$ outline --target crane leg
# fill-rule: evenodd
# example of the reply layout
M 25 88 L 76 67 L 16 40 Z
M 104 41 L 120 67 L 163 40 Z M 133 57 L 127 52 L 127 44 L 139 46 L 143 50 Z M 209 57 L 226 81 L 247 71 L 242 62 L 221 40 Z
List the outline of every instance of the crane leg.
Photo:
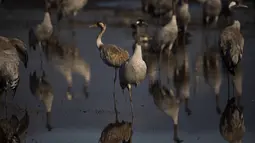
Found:
M 7 91 L 5 91 L 5 114 L 7 120 Z
M 175 143 L 180 143 L 184 141 L 182 140 L 180 140 L 178 136 L 178 124 L 174 124 L 174 138 L 173 139 Z
M 216 94 L 215 99 L 216 97 L 216 110 L 219 115 L 221 114 L 220 104 L 219 99 L 219 94 Z
M 115 88 L 116 84 L 117 74 L 117 68 L 115 68 L 114 83 L 114 91 L 113 91 L 115 94 L 115 90 L 116 86 Z
M 162 55 L 163 49 L 160 50 L 159 61 L 159 78 L 161 82 L 161 69 Z
M 228 86 L 228 100 L 230 100 L 230 96 L 229 85 L 229 76 L 227 72 L 227 74 Z
M 189 117 L 192 113 L 192 112 L 189 107 L 189 98 L 187 97 L 186 96 L 184 101 L 185 103 L 185 111 Z
M 134 114 L 133 115 L 132 90 L 131 87 L 130 88 L 128 88 L 128 91 L 129 91 L 129 99 L 130 99 L 131 114 L 132 114 L 132 123 L 133 123 L 133 119 L 134 119 Z M 130 85 L 131 86 L 131 85 Z
M 117 109 L 116 100 L 115 92 L 113 92 L 113 96 L 114 104 L 115 118 L 116 122 L 120 121 L 118 119 L 118 113 Z
M 53 130 L 52 129 L 51 122 L 51 112 L 47 112 L 46 114 L 46 118 L 47 122 L 46 120 L 47 124 L 46 122 L 46 127 L 48 130 L 49 131 Z

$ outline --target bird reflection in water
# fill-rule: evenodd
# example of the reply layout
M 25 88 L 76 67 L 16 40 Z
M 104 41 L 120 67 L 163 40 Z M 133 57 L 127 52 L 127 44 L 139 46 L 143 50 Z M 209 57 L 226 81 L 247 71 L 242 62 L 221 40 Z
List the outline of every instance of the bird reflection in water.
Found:
M 116 108 L 115 113 L 115 121 L 114 123 L 110 123 L 105 127 L 101 133 L 101 136 L 99 140 L 99 143 L 121 143 L 119 142 L 126 143 L 130 143 L 132 142 L 132 138 L 133 132 L 132 127 L 133 123 L 124 121 L 120 122 L 119 123 L 118 116 L 118 112 Z
M 53 66 L 57 68 L 57 70 L 63 74 L 67 81 L 68 85 L 67 92 L 67 96 L 68 100 L 72 100 L 71 87 L 72 89 L 72 73 L 75 72 L 79 74 L 83 77 L 85 81 L 84 86 L 84 93 L 87 99 L 88 97 L 88 85 L 90 81 L 91 74 L 90 73 L 90 67 L 88 63 L 86 63 L 80 54 L 79 49 L 73 44 L 65 44 L 60 42 L 58 36 L 52 35 L 50 39 L 48 40 L 47 45 L 49 46 L 44 47 L 43 50 L 45 52 L 46 58 L 49 62 L 53 64 Z
M 49 131 L 51 131 L 52 128 L 51 123 L 51 115 L 52 105 L 54 98 L 53 89 L 46 76 L 44 70 L 42 76 L 37 77 L 36 71 L 34 71 L 32 75 L 30 72 L 29 85 L 30 83 L 30 89 L 33 95 L 37 97 L 40 101 L 42 101 L 44 105 L 46 108 L 46 119 L 47 121 L 46 126 Z
M 212 47 L 208 47 L 208 43 L 208 39 L 206 39 L 206 48 L 207 46 L 205 53 L 204 51 L 203 60 L 203 72 L 205 81 L 213 90 L 215 95 L 216 103 L 216 110 L 218 114 L 221 114 L 221 112 L 219 100 L 219 95 L 222 78 L 221 80 L 221 70 L 220 59 L 220 55 L 217 49 L 216 43 L 214 43 Z
M 174 123 L 174 133 L 173 137 L 174 141 L 178 143 L 182 142 L 183 141 L 179 139 L 178 134 L 178 125 L 179 109 L 181 101 L 179 97 L 174 95 L 174 93 L 171 88 L 169 91 L 168 88 L 160 84 L 160 81 L 157 80 L 157 81 L 150 85 L 149 90 L 150 93 L 153 97 L 154 102 L 157 107 L 162 111 L 172 118 Z
M 29 125 L 29 116 L 27 112 L 28 111 L 25 111 L 25 115 L 19 120 L 17 116 L 16 115 L 12 115 L 10 119 L 1 119 L 0 122 L 0 142 L 3 143 L 21 143 L 23 139 L 22 137 L 27 129 Z
M 173 81 L 174 79 L 174 84 L 176 91 L 177 97 L 180 97 L 182 101 L 184 98 L 185 108 L 185 112 L 189 115 L 191 115 L 191 111 L 188 104 L 189 103 L 190 91 L 190 83 L 189 66 L 188 55 L 187 51 L 185 47 L 185 35 L 180 33 L 177 40 L 175 50 L 174 48 L 174 52 L 176 59 L 176 65 L 174 70 L 174 74 Z
M 121 122 L 120 122 L 116 121 L 118 122 L 108 124 L 103 130 L 101 134 L 101 136 L 99 140 L 100 143 L 121 143 L 119 142 L 126 143 L 130 143 L 132 142 L 131 137 L 132 139 L 132 123 L 123 121 Z
M 244 135 L 246 128 L 245 128 L 243 112 L 243 108 L 237 105 L 235 100 L 237 99 L 234 97 L 233 97 L 229 100 L 228 100 L 227 104 L 223 113 L 221 116 L 219 125 L 220 133 L 224 139 L 230 143 L 242 143 L 242 139 Z

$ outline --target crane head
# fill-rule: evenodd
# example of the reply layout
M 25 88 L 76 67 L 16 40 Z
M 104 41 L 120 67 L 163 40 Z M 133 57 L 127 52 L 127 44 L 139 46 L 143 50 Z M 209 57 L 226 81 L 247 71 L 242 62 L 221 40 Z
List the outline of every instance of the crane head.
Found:
M 101 21 L 99 21 L 94 24 L 89 26 L 89 28 L 97 27 L 104 28 L 107 26 Z

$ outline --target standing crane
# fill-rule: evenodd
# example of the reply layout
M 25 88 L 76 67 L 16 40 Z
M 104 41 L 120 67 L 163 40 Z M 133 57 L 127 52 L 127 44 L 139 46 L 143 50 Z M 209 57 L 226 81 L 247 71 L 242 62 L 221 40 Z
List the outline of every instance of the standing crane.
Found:
M 213 24 L 213 23 L 217 23 L 222 7 L 222 5 L 221 0 L 206 0 L 203 4 L 203 26 L 207 26 Z
M 115 91 L 115 85 L 117 76 L 117 72 L 118 68 L 120 68 L 122 64 L 123 64 L 129 59 L 129 55 L 128 51 L 125 50 L 115 45 L 111 44 L 103 44 L 102 41 L 102 37 L 106 30 L 106 24 L 104 24 L 104 23 L 100 21 L 90 26 L 90 28 L 94 27 L 98 27 L 102 30 L 101 31 L 97 37 L 96 42 L 97 47 L 100 53 L 100 56 L 103 62 L 110 67 L 112 67 L 115 69 L 114 84 L 114 93 Z
M 156 50 L 160 50 L 159 63 L 160 65 L 162 61 L 162 53 L 165 48 L 167 48 L 168 52 L 168 55 L 170 55 L 171 50 L 178 35 L 178 27 L 177 25 L 175 4 L 173 4 L 173 14 L 170 18 L 169 22 L 165 25 L 158 31 L 157 32 L 154 38 L 154 42 L 156 43 L 152 44 L 152 48 L 154 48 Z M 169 15 L 170 17 L 170 14 Z M 160 71 L 159 72 L 160 74 Z
M 179 30 L 180 28 L 185 34 L 187 31 L 187 27 L 190 21 L 191 17 L 189 10 L 189 7 L 188 0 L 179 0 L 179 4 L 178 2 L 179 5 L 177 9 L 177 21 L 179 28 L 180 26 Z
M 229 87 L 229 74 L 233 76 L 235 76 L 236 72 L 236 70 L 241 61 L 243 54 L 244 43 L 244 39 L 240 31 L 241 25 L 239 21 L 238 20 L 234 20 L 232 24 L 224 29 L 223 30 L 220 35 L 219 44 L 220 49 L 221 53 L 221 57 L 223 61 L 223 63 L 227 72 L 228 86 L 228 99 L 230 98 Z
M 131 109 L 132 115 L 132 121 L 134 116 L 133 113 L 132 94 L 132 85 L 138 86 L 141 82 L 145 79 L 147 71 L 147 67 L 145 62 L 142 57 L 142 52 L 141 45 L 140 41 L 137 41 L 135 50 L 132 57 L 121 66 L 119 70 L 119 77 L 120 85 L 124 94 L 124 89 L 127 88 L 129 92 L 129 96 Z

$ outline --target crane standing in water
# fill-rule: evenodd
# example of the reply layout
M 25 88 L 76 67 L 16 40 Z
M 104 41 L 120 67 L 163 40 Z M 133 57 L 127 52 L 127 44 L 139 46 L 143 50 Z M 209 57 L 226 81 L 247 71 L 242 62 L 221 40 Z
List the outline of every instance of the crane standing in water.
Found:
M 29 31 L 29 48 L 33 48 L 35 50 L 37 45 L 39 45 L 42 49 L 42 45 L 44 45 L 46 41 L 50 38 L 53 32 L 53 27 L 50 15 L 50 5 L 47 0 L 45 0 L 45 4 L 46 8 L 44 14 L 44 18 L 41 24 L 38 24 L 35 28 L 31 28 Z
M 232 74 L 230 75 L 235 76 L 236 72 L 236 70 L 241 61 L 243 55 L 244 39 L 240 31 L 241 25 L 239 21 L 238 20 L 234 20 L 232 25 L 228 26 L 221 32 L 220 37 L 219 45 L 221 52 L 221 56 L 226 69 L 228 73 L 227 75 L 228 81 L 228 99 L 230 98 L 229 87 L 229 74 Z
M 102 41 L 102 37 L 104 33 L 106 30 L 106 24 L 105 24 L 102 22 L 97 22 L 97 23 L 90 26 L 91 28 L 94 27 L 98 27 L 102 30 L 101 31 L 97 37 L 96 42 L 96 44 L 100 53 L 100 56 L 104 63 L 109 66 L 115 68 L 114 85 L 114 93 L 115 91 L 115 86 L 117 75 L 117 69 L 121 67 L 121 65 L 125 63 L 129 58 L 129 52 L 115 45 L 109 44 L 103 44 Z
M 222 6 L 221 0 L 206 0 L 203 4 L 203 25 L 206 26 L 207 26 L 213 23 L 217 23 L 221 10 Z
M 183 32 L 186 33 L 187 31 L 187 27 L 190 21 L 191 17 L 189 10 L 189 7 L 188 0 L 179 0 L 179 4 L 178 2 L 179 5 L 177 9 L 177 21 L 178 25 Z
M 142 57 L 142 50 L 140 41 L 137 41 L 135 50 L 133 56 L 120 67 L 119 72 L 119 77 L 120 85 L 124 94 L 124 89 L 127 88 L 129 92 L 129 96 L 131 109 L 132 115 L 132 121 L 134 116 L 133 114 L 133 110 L 132 95 L 132 85 L 138 86 L 136 85 L 138 85 L 144 80 L 146 76 L 147 68 L 146 64 Z
M 168 15 L 170 19 L 168 23 L 165 25 L 156 33 L 155 38 L 155 46 L 153 43 L 152 45 L 155 50 L 160 50 L 159 63 L 160 65 L 162 61 L 162 54 L 163 50 L 167 47 L 168 53 L 169 56 L 171 51 L 171 50 L 176 39 L 177 39 L 178 33 L 178 29 L 176 17 L 176 11 L 174 1 L 173 3 L 173 15 L 170 17 L 170 13 L 168 13 L 169 15 Z M 160 74 L 160 71 L 159 72 Z

